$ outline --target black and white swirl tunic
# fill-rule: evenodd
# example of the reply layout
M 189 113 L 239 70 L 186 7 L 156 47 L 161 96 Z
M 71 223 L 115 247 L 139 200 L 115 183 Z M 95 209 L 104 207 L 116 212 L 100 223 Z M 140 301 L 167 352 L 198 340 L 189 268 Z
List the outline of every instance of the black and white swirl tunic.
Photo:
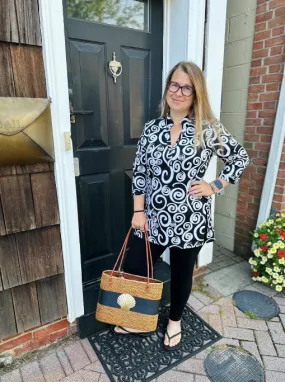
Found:
M 145 211 L 149 225 L 149 240 L 153 243 L 169 247 L 190 248 L 198 247 L 215 240 L 211 210 L 211 196 L 198 198 L 190 195 L 188 191 L 192 181 L 202 181 L 212 156 L 217 155 L 225 164 L 220 177 L 228 182 L 236 184 L 249 162 L 249 158 L 246 151 L 225 128 L 222 124 L 216 123 L 221 139 L 219 143 L 217 132 L 209 123 L 203 127 L 206 148 L 198 148 L 195 152 L 194 143 L 195 134 L 194 121 L 185 117 L 181 122 L 182 131 L 175 145 L 171 147 L 170 132 L 173 122 L 168 115 L 165 118 L 156 119 L 146 123 L 137 145 L 136 155 L 133 168 L 132 191 L 133 195 L 145 195 Z M 135 235 L 142 237 L 142 231 L 135 229 Z M 222 142 L 223 152 L 220 147 Z

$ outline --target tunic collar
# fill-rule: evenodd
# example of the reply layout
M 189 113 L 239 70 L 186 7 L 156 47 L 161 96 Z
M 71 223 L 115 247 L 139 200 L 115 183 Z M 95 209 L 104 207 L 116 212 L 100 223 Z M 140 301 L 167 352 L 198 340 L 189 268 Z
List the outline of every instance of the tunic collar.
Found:
M 191 120 L 188 116 L 187 114 L 181 121 L 182 128 L 184 131 L 185 125 L 185 124 L 191 122 Z M 174 123 L 171 117 L 170 118 L 170 114 L 169 112 L 166 116 L 166 124 L 167 126 L 171 126 L 175 124 Z

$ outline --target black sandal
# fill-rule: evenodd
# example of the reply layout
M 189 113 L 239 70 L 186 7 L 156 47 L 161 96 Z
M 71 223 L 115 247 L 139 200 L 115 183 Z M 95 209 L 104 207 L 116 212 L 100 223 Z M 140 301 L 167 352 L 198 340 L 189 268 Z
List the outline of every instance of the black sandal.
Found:
M 129 331 L 123 327 L 121 326 L 117 326 L 119 328 L 126 332 L 124 333 L 123 333 L 115 331 L 116 326 L 115 326 L 113 328 L 113 332 L 118 335 L 124 335 L 128 334 L 135 335 L 142 337 L 147 337 L 153 334 L 154 332 L 155 334 L 155 331 L 147 332 L 136 333 L 134 332 Z
M 164 349 L 170 351 L 171 351 L 179 347 L 181 344 L 182 336 L 181 339 L 179 343 L 173 346 L 167 345 L 164 344 Z M 177 336 L 181 334 L 181 331 L 170 337 L 167 330 L 166 329 L 166 334 L 168 338 L 169 342 L 169 345 L 171 340 L 172 339 Z

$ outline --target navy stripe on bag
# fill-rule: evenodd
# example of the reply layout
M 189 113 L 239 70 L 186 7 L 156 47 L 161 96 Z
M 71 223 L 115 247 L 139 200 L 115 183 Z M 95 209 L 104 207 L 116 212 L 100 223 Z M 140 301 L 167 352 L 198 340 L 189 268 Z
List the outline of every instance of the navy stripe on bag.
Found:
M 152 300 L 136 297 L 132 297 L 135 301 L 135 306 L 131 308 L 130 307 L 130 311 L 137 313 L 139 313 L 149 315 L 157 315 L 159 310 L 160 300 Z M 110 291 L 108 291 L 101 289 L 100 292 L 98 302 L 102 305 L 114 308 L 122 309 L 118 302 L 118 298 L 123 295 L 122 294 Z

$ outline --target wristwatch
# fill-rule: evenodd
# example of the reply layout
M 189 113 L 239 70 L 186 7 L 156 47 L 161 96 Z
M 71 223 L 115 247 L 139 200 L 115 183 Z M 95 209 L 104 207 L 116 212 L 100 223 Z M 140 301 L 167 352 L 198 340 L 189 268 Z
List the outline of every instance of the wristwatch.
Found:
M 212 188 L 214 193 L 218 195 L 223 195 L 225 193 L 224 190 L 222 182 L 218 179 L 214 181 L 209 183 Z M 215 187 L 220 191 L 216 192 L 215 191 Z

